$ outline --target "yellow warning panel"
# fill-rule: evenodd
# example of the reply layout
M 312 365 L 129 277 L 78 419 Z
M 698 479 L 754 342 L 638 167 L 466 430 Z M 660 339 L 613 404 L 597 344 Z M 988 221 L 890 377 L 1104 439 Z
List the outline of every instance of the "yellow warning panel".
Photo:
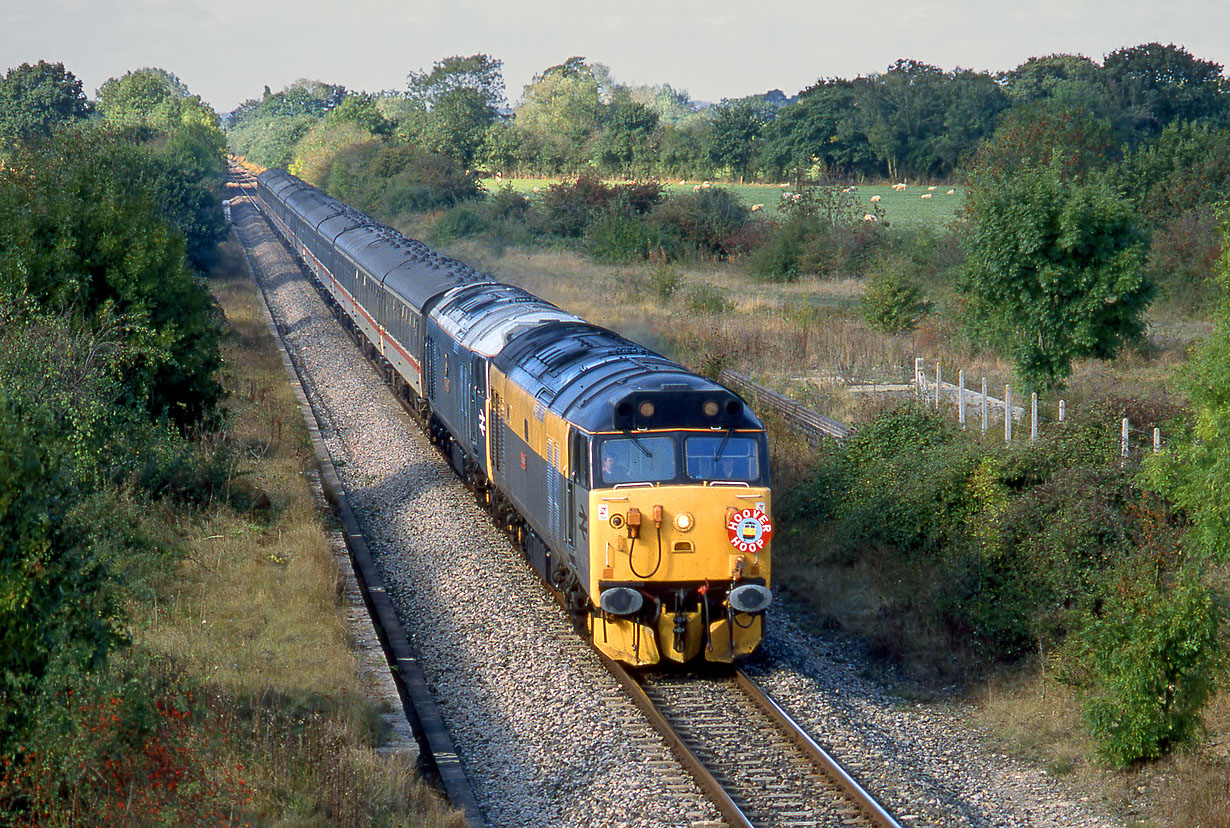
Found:
M 646 666 L 656 664 L 661 660 L 654 629 L 631 620 L 619 618 L 609 619 L 601 615 L 594 615 L 590 620 L 592 638 L 598 649 L 612 659 L 635 666 Z

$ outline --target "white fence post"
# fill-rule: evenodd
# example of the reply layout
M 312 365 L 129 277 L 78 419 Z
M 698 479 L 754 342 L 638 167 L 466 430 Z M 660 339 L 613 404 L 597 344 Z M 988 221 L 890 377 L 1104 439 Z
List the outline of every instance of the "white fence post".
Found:
M 1031 397 L 1031 442 L 1035 442 L 1038 438 L 1038 396 L 1036 392 L 1032 392 Z
M 1011 389 L 1010 385 L 1005 385 L 1004 396 L 1004 431 L 1006 444 L 1010 443 L 1012 439 L 1012 416 L 1011 418 L 1012 404 Z
M 935 405 L 938 412 L 941 406 L 942 380 L 942 376 L 941 365 L 938 361 L 936 364 L 936 374 Z
M 1156 453 L 1160 451 L 1160 428 L 1156 427 L 1153 430 L 1153 452 Z
M 964 370 L 960 368 L 958 377 L 959 381 L 958 412 L 960 425 L 964 430 L 966 427 L 965 387 L 965 379 Z
M 985 376 L 981 380 L 981 426 L 984 433 L 988 431 L 988 409 L 987 380 Z
M 1061 423 L 1065 421 L 1066 411 L 1065 400 L 1061 399 L 1059 402 L 1058 415 L 1058 421 Z
M 1123 463 L 1126 464 L 1129 452 L 1129 422 L 1128 418 L 1123 418 L 1121 430 L 1121 458 Z
M 923 357 L 915 357 L 915 384 L 917 392 L 921 398 L 925 388 L 925 378 L 923 372 Z

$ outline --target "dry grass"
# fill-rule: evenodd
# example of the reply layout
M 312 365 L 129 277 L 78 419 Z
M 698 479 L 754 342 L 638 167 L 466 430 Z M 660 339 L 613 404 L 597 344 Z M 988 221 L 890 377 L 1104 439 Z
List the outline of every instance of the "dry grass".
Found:
M 238 251 L 232 243 L 211 286 L 229 324 L 223 352 L 232 416 L 229 437 L 248 452 L 238 485 L 250 490 L 250 511 L 214 510 L 182 530 L 191 553 L 158 589 L 155 602 L 134 608 L 133 638 L 140 651 L 172 657 L 191 679 L 209 689 L 209 705 L 225 742 L 219 767 L 246 766 L 247 784 L 261 811 L 290 825 L 355 824 L 449 826 L 460 824 L 458 815 L 424 785 L 406 759 L 378 755 L 377 711 L 367 699 L 341 607 L 339 574 L 305 472 L 314 462 L 306 432 Z

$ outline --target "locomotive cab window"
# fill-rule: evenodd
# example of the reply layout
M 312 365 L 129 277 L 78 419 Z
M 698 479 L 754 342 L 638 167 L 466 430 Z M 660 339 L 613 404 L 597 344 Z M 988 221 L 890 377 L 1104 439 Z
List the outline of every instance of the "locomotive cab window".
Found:
M 759 477 L 759 468 L 756 439 L 746 437 L 706 435 L 685 437 L 685 460 L 687 477 L 696 480 L 709 480 L 755 482 Z
M 601 443 L 599 451 L 599 473 L 604 484 L 611 486 L 623 483 L 661 482 L 673 480 L 676 476 L 676 440 L 671 436 L 645 437 L 607 439 Z

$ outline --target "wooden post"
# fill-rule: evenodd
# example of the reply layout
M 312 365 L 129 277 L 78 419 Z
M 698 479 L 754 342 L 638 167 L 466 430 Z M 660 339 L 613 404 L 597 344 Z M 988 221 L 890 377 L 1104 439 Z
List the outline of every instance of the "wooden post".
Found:
M 1121 429 L 1121 458 L 1123 463 L 1126 464 L 1129 452 L 1129 422 L 1128 418 L 1123 418 Z
M 1153 430 L 1153 452 L 1156 453 L 1160 451 L 1160 428 L 1156 427 Z
M 1058 421 L 1061 423 L 1065 421 L 1066 410 L 1065 405 L 1065 400 L 1061 399 L 1059 402 L 1058 415 Z
M 985 433 L 988 429 L 988 412 L 987 389 L 987 381 L 985 375 L 981 380 L 981 419 L 982 431 Z
M 923 394 L 925 389 L 925 377 L 923 371 L 923 357 L 915 357 L 915 380 L 916 390 L 920 398 Z
M 958 408 L 959 422 L 963 430 L 966 428 L 965 386 L 964 370 L 960 369 L 958 377 L 959 381 L 958 384 L 959 388 L 958 393 Z
M 941 406 L 942 380 L 941 364 L 937 361 L 936 366 L 936 378 L 935 401 L 935 406 L 938 412 Z
M 1012 406 L 1011 389 L 1010 385 L 1005 385 L 1004 394 L 1004 431 L 1006 444 L 1010 443 L 1012 439 Z
M 1038 396 L 1036 392 L 1032 392 L 1031 397 L 1031 442 L 1036 442 L 1038 435 Z

